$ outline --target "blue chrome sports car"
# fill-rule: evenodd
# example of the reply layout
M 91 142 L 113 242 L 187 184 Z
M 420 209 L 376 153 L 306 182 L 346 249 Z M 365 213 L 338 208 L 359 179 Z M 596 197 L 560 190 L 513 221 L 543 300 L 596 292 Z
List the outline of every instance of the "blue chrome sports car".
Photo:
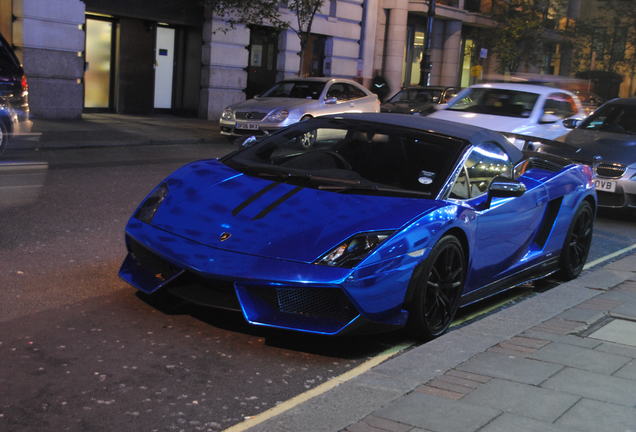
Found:
M 499 134 L 481 128 L 432 119 L 396 114 L 354 114 L 316 118 L 291 126 L 219 160 L 205 160 L 187 164 L 160 183 L 139 206 L 125 229 L 128 252 L 119 276 L 146 294 L 175 296 L 199 304 L 241 311 L 248 323 L 313 333 L 340 334 L 365 327 L 369 330 L 407 326 L 423 339 L 439 335 L 447 329 L 458 308 L 534 278 L 557 272 L 566 280 L 580 274 L 590 246 L 596 201 L 591 169 L 561 158 L 537 153 L 522 153 Z

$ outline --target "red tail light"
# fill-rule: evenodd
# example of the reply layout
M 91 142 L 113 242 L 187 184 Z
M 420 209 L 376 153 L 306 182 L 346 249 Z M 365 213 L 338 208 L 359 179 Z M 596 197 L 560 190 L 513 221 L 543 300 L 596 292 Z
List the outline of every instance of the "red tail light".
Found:
M 21 86 L 23 91 L 27 91 L 28 89 L 28 84 L 27 80 L 26 75 L 22 75 L 21 80 Z

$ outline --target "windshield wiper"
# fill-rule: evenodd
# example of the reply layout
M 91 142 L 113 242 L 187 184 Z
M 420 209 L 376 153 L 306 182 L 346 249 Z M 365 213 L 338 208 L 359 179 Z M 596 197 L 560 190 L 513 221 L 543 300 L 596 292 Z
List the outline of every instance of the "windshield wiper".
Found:
M 337 192 L 383 192 L 401 195 L 425 197 L 430 198 L 432 193 L 389 187 L 372 184 L 358 184 L 356 185 L 343 186 L 333 185 L 319 186 L 319 190 L 329 190 Z
M 335 183 L 349 185 L 357 185 L 362 182 L 358 179 L 350 179 L 334 177 L 328 177 L 317 175 L 307 172 L 270 171 L 266 170 L 258 170 L 250 171 L 252 170 L 246 172 L 246 174 L 261 177 L 266 177 L 278 179 L 283 182 L 290 180 L 304 180 L 315 183 L 325 182 L 330 183 Z

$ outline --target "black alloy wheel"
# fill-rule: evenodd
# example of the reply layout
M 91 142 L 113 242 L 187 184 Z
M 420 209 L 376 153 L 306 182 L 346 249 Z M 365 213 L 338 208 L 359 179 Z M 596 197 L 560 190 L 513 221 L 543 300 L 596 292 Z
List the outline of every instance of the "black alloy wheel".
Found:
M 460 297 L 463 290 L 466 271 L 466 258 L 460 241 L 451 234 L 442 238 L 433 248 L 428 258 L 414 274 L 414 295 L 409 308 L 409 321 L 407 325 L 411 333 L 418 338 L 426 340 L 440 336 L 448 329 L 457 311 Z
M 588 201 L 583 201 L 577 210 L 569 228 L 567 234 L 561 253 L 559 265 L 559 278 L 563 280 L 570 280 L 576 278 L 582 271 L 590 249 L 592 237 L 594 218 L 594 211 Z

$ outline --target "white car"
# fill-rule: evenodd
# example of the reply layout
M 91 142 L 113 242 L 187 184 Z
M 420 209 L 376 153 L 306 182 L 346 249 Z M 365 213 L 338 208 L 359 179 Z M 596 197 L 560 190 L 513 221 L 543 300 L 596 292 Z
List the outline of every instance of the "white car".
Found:
M 277 83 L 271 88 L 258 97 L 225 108 L 220 119 L 220 134 L 232 137 L 266 134 L 300 121 L 322 115 L 346 113 L 380 112 L 380 102 L 377 96 L 353 80 L 324 77 L 288 79 Z
M 430 115 L 430 117 L 483 127 L 500 132 L 531 136 L 549 139 L 555 139 L 568 133 L 569 129 L 564 126 L 563 119 L 582 119 L 586 116 L 576 95 L 565 90 L 547 86 L 524 84 L 500 83 L 475 84 L 463 90 L 443 108 Z M 523 143 L 511 137 L 510 141 L 521 148 Z

